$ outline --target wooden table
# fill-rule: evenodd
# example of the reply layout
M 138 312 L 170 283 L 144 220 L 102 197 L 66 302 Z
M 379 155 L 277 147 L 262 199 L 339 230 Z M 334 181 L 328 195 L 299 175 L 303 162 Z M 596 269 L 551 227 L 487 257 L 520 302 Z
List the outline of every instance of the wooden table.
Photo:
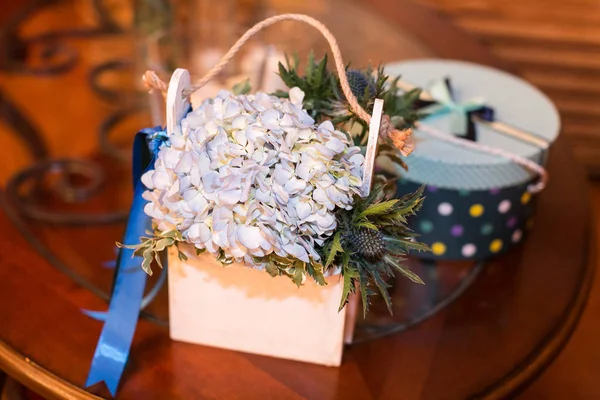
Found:
M 173 342 L 161 321 L 167 320 L 166 290 L 162 292 L 139 323 L 128 364 L 117 398 L 129 399 L 203 398 L 350 399 L 433 399 L 504 398 L 524 387 L 550 363 L 566 342 L 586 301 L 592 270 L 588 261 L 588 201 L 583 176 L 561 138 L 556 144 L 550 161 L 551 184 L 538 200 L 536 227 L 525 245 L 486 264 L 478 279 L 452 304 L 424 322 L 399 334 L 347 347 L 341 368 L 330 368 Z M 81 314 L 81 308 L 104 310 L 113 275 L 101 262 L 114 258 L 114 241 L 122 236 L 122 223 L 71 225 L 26 221 L 14 211 L 16 202 L 4 195 L 4 212 L 0 214 L 0 315 L 0 369 L 47 398 L 89 398 L 107 393 L 97 386 L 89 392 L 82 389 L 102 324 Z M 2 178 L 5 183 L 10 174 L 33 161 L 27 151 L 33 149 L 38 156 L 49 154 L 53 157 L 82 156 L 98 162 L 109 179 L 95 197 L 83 203 L 63 204 L 44 189 L 17 203 L 67 212 L 92 212 L 126 210 L 131 195 L 127 164 L 99 152 L 93 131 L 109 116 L 118 116 L 123 103 L 91 91 L 84 78 L 99 63 L 128 55 L 122 35 L 104 33 L 81 39 L 65 38 L 65 42 L 79 52 L 79 61 L 64 72 L 44 78 L 26 75 L 27 68 L 4 68 L 1 78 L 4 122 L 0 127 L 6 156 Z M 358 34 L 342 43 L 351 55 L 368 51 L 385 61 L 435 55 L 498 65 L 479 45 L 424 9 L 405 2 L 366 1 L 349 4 L 329 19 L 333 33 L 359 32 L 363 25 L 387 33 L 378 47 Z M 37 32 L 47 21 L 71 22 L 74 12 L 63 4 L 27 24 L 26 30 Z M 148 122 L 143 115 L 120 121 L 111 137 L 116 143 L 128 142 L 133 131 Z M 441 281 L 455 279 L 459 266 L 440 265 Z M 61 185 L 56 176 L 49 185 Z M 43 140 L 34 140 L 38 132 Z

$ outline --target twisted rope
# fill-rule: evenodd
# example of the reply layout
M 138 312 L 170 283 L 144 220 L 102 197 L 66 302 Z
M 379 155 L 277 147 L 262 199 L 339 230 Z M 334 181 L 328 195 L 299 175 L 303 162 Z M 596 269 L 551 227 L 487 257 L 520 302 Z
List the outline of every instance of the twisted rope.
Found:
M 316 28 L 325 38 L 330 46 L 333 56 L 342 91 L 354 113 L 369 126 L 371 119 L 370 114 L 361 107 L 357 99 L 352 92 L 346 75 L 345 66 L 337 40 L 324 24 L 313 18 L 302 14 L 283 14 L 268 18 L 256 24 L 243 35 L 208 73 L 188 89 L 182 92 L 185 97 L 189 96 L 213 79 L 221 71 L 248 40 L 263 29 L 279 22 L 289 20 L 303 22 Z M 386 139 L 391 140 L 401 153 L 406 156 L 412 152 L 413 147 L 411 139 L 411 129 L 401 130 L 395 129 L 390 121 L 382 122 L 380 129 L 380 135 Z M 143 79 L 149 89 L 158 89 L 165 97 L 169 86 L 158 77 L 154 71 L 147 71 L 144 75 Z
M 352 92 L 346 74 L 345 66 L 337 40 L 324 24 L 313 18 L 302 14 L 283 14 L 268 18 L 256 24 L 243 35 L 230 49 L 215 66 L 190 88 L 183 91 L 183 96 L 188 97 L 201 88 L 218 75 L 221 71 L 248 40 L 263 29 L 281 21 L 291 20 L 305 23 L 317 29 L 324 37 L 330 46 L 333 56 L 342 91 L 353 112 L 369 126 L 371 119 L 370 114 L 361 107 L 357 99 Z M 537 183 L 529 185 L 528 190 L 532 193 L 537 193 L 544 189 L 548 179 L 548 175 L 545 169 L 532 161 L 509 152 L 452 136 L 423 124 L 419 124 L 419 129 L 438 139 L 455 144 L 459 146 L 504 157 L 532 172 L 537 174 L 541 177 Z M 404 156 L 408 156 L 413 150 L 412 129 L 401 130 L 395 129 L 388 115 L 383 115 L 380 126 L 380 135 L 384 138 L 390 140 L 394 145 Z M 158 77 L 154 71 L 147 71 L 142 78 L 148 88 L 159 90 L 166 99 L 168 85 Z

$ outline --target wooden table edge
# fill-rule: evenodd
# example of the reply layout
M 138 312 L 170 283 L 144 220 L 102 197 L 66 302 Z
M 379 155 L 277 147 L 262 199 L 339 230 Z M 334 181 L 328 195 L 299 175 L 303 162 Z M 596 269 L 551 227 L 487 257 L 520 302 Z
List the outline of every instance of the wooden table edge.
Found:
M 4 341 L 0 340 L 0 369 L 26 387 L 34 391 L 38 394 L 48 399 L 103 399 L 83 389 L 66 381 L 32 361 L 20 353 Z

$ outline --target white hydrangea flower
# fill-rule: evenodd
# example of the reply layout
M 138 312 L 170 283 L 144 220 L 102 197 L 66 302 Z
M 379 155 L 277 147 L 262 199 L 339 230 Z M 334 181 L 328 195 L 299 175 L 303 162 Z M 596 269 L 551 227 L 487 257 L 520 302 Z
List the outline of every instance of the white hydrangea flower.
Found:
M 222 251 L 226 257 L 258 267 L 253 260 L 273 253 L 284 257 L 291 256 L 306 262 L 320 259 L 314 245 L 321 245 L 336 229 L 335 208 L 352 209 L 353 194 L 359 193 L 361 182 L 363 158 L 358 147 L 352 146 L 345 134 L 336 130 L 329 120 L 315 127 L 315 122 L 302 108 L 303 93 L 298 87 L 289 91 L 289 101 L 262 93 L 237 96 L 222 90 L 216 98 L 206 100 L 182 121 L 181 130 L 170 136 L 170 146 L 163 147 L 159 152 L 154 169 L 143 174 L 142 181 L 148 190 L 143 194 L 146 200 L 145 213 L 152 217 L 160 231 L 179 230 L 186 241 L 217 256 Z

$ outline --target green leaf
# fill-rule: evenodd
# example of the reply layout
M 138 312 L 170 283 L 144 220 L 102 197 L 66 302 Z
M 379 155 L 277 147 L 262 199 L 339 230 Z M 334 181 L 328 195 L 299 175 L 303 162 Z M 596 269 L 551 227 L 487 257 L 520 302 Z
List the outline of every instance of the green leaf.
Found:
M 407 268 L 401 265 L 400 264 L 398 270 L 406 277 L 412 281 L 412 282 L 420 284 L 424 284 L 424 283 L 420 277 L 416 274 Z
M 275 264 L 271 262 L 267 262 L 265 268 L 268 273 L 273 277 L 280 275 L 280 271 Z
M 299 287 L 302 285 L 305 275 L 306 272 L 303 267 L 297 266 L 294 270 L 292 278 L 293 282 Z
M 280 98 L 289 98 L 289 92 L 278 89 L 275 93 L 272 93 L 276 96 Z
M 391 298 L 389 294 L 388 289 L 389 285 L 384 281 L 378 271 L 372 271 L 371 269 L 370 273 L 380 293 L 384 300 L 389 313 L 393 314 Z
M 286 63 L 287 68 L 291 68 L 291 64 L 290 62 L 289 55 L 286 53 L 285 52 L 284 56 Z
M 294 52 L 293 57 L 293 63 L 292 68 L 293 70 L 297 70 L 299 66 L 300 60 L 298 55 L 297 52 Z
M 290 88 L 294 87 L 295 83 L 291 75 L 286 69 L 281 62 L 278 63 L 279 75 L 284 83 Z
M 161 269 L 163 268 L 163 266 L 162 262 L 161 257 L 163 253 L 157 252 L 154 253 L 154 258 Z
M 134 249 L 136 249 L 143 245 L 144 244 L 130 245 L 126 245 L 119 242 L 116 242 L 116 246 L 119 248 Z
M 369 293 L 368 282 L 366 278 L 363 274 L 360 274 L 359 277 L 360 290 L 361 294 L 361 298 L 363 306 L 363 317 L 367 317 L 366 316 L 368 312 L 370 303 L 369 302 Z
M 401 99 L 402 99 L 403 104 L 409 106 L 413 105 L 416 101 L 418 101 L 421 94 L 422 90 L 421 88 L 415 88 L 404 94 Z
M 343 97 L 341 92 L 341 88 L 339 84 L 335 75 L 336 74 L 329 74 L 329 79 L 330 83 L 329 84 L 332 89 L 332 92 L 336 99 L 342 99 Z M 353 117 L 350 115 L 348 115 L 348 119 L 350 119 Z M 325 55 L 324 59 L 326 60 L 327 59 L 327 55 Z M 334 125 L 336 125 L 335 122 Z
M 154 245 L 154 251 L 161 251 L 175 243 L 175 240 L 172 238 L 164 238 L 157 240 Z
M 314 53 L 311 49 L 308 55 L 308 60 L 305 74 L 305 78 L 307 82 L 311 85 L 313 84 L 314 78 L 315 65 L 314 58 Z
M 180 232 L 176 230 L 172 230 L 160 235 L 160 237 L 165 238 L 171 238 L 178 241 L 181 241 L 182 237 Z
M 349 254 L 345 253 L 342 257 L 343 261 L 342 275 L 344 279 L 342 296 L 339 308 L 340 312 L 347 303 L 349 295 L 355 291 L 355 287 L 356 279 L 360 276 L 357 270 L 350 268 L 349 261 Z
M 357 216 L 360 218 L 372 215 L 380 215 L 384 214 L 389 211 L 398 203 L 399 199 L 390 200 L 374 204 L 370 206 L 363 211 Z
M 179 260 L 184 262 L 188 260 L 188 258 L 186 254 L 178 250 L 178 256 Z
M 341 233 L 338 229 L 335 234 L 331 243 L 331 247 L 329 252 L 325 266 L 326 268 L 330 266 L 334 261 L 336 257 L 337 253 L 343 253 L 344 251 L 343 246 L 342 248 L 340 237 L 341 237 Z
M 324 268 L 325 267 L 321 264 L 313 261 L 314 262 L 308 263 L 306 265 L 306 269 L 309 275 L 314 279 L 316 283 L 322 286 L 327 285 L 323 272 Z
M 250 80 L 248 77 L 247 79 L 234 85 L 232 89 L 233 94 L 237 95 L 241 95 L 248 94 L 251 90 Z
M 355 223 L 355 226 L 369 229 L 377 231 L 379 230 L 377 226 L 371 222 L 365 219 L 365 220 Z
M 326 53 L 319 63 L 317 67 L 317 73 L 316 71 L 314 82 L 315 86 L 320 87 L 327 75 L 327 69 L 326 71 L 327 61 L 327 55 Z
M 425 244 L 419 242 L 401 238 L 397 237 L 391 237 L 387 236 L 383 238 L 385 241 L 393 246 L 397 246 L 401 248 L 401 249 L 405 251 L 409 250 L 413 250 L 421 252 L 426 252 L 431 251 L 430 247 Z
M 196 251 L 196 255 L 199 255 L 204 253 L 205 251 L 206 253 L 206 249 L 201 249 L 196 247 L 195 250 Z
M 232 259 L 227 257 L 222 249 L 220 249 L 217 257 L 216 258 L 217 261 L 221 263 L 224 267 L 233 263 L 233 261 Z
M 388 255 L 389 256 L 385 256 L 385 260 L 406 277 L 412 281 L 412 282 L 420 284 L 424 284 L 424 283 L 420 277 L 416 274 L 398 262 Z
M 148 249 L 151 249 L 151 247 L 143 244 L 141 244 L 136 247 L 133 253 L 133 256 L 136 257 L 142 257 L 144 256 L 144 252 Z
M 153 256 L 153 252 L 151 248 L 147 248 L 143 253 L 143 259 L 141 267 L 148 275 L 152 276 L 153 273 L 151 269 L 151 264 L 154 257 Z

